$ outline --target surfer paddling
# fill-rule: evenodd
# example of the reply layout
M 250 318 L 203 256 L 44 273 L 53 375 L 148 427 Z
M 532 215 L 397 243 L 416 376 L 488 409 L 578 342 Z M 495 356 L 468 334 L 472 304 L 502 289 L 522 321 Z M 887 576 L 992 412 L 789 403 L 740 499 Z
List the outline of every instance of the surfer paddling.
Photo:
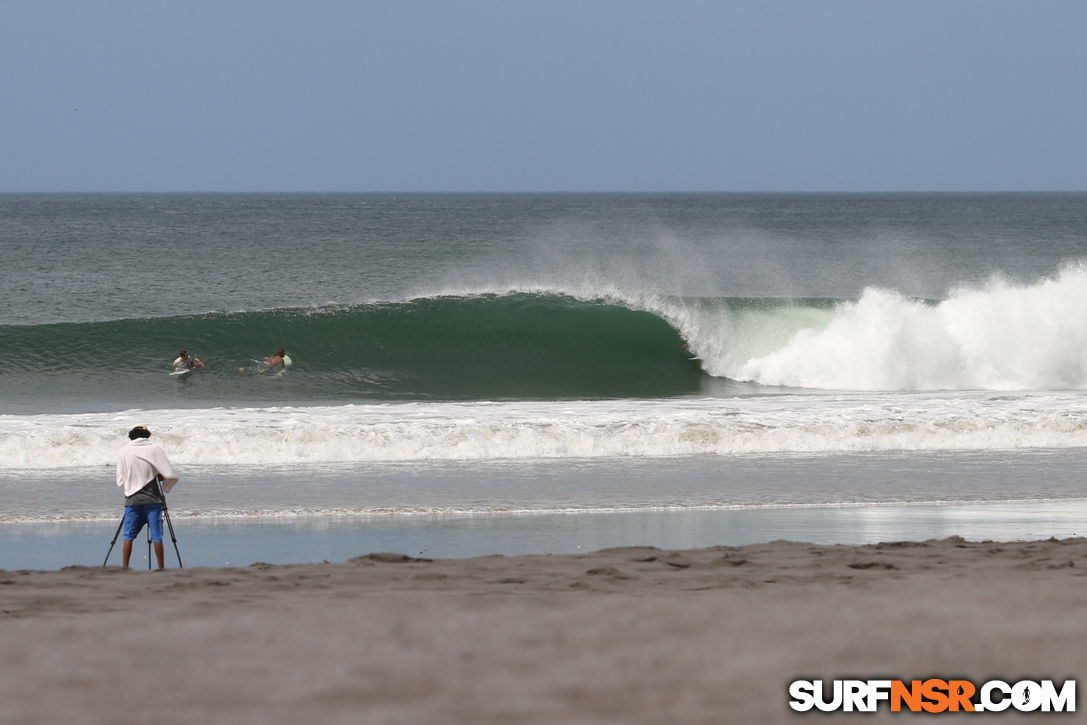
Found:
M 262 360 L 253 360 L 257 364 L 256 371 L 264 373 L 269 372 L 274 372 L 278 378 L 292 363 L 284 348 L 278 348 L 274 354 Z M 238 371 L 243 372 L 254 369 L 250 368 L 240 367 Z
M 279 366 L 284 366 L 286 363 L 286 353 L 284 348 L 278 348 L 274 354 L 266 359 L 264 364 L 270 369 L 273 369 Z
M 173 363 L 173 369 L 175 372 L 181 370 L 191 370 L 205 367 L 204 363 L 199 359 L 189 355 L 186 350 L 182 350 Z

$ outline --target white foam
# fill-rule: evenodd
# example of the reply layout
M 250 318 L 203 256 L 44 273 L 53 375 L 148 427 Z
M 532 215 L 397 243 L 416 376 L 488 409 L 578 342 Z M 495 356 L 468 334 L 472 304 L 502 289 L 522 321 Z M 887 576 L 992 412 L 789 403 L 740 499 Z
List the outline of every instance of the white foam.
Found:
M 413 403 L 309 407 L 188 409 L 73 415 L 0 416 L 0 469 L 25 470 L 112 465 L 129 427 L 146 424 L 177 464 L 229 465 L 442 460 L 493 460 L 676 456 L 798 452 L 805 453 L 922 450 L 982 450 L 1087 447 L 1087 394 L 1067 390 L 996 396 L 986 393 L 869 393 L 649 400 L 480 403 Z
M 442 517 L 459 518 L 505 516 L 531 517 L 536 516 L 571 516 L 589 514 L 672 512 L 718 512 L 847 509 L 915 509 L 925 507 L 938 507 L 950 509 L 957 507 L 1060 504 L 1064 506 L 1087 504 L 1087 498 L 1023 498 L 1019 499 L 886 501 L 840 501 L 817 503 L 699 504 L 681 505 L 606 506 L 520 507 L 477 505 L 473 506 L 399 507 L 394 508 L 352 507 L 299 507 L 236 509 L 215 508 L 199 510 L 171 509 L 171 517 L 178 522 L 233 520 L 290 520 L 324 518 L 411 519 Z M 35 514 L 0 514 L 0 524 L 25 524 L 117 521 L 118 514 L 115 506 L 109 510 Z
M 960 289 L 943 302 L 930 305 L 887 290 L 868 289 L 857 302 L 844 302 L 834 311 L 807 310 L 808 321 L 799 310 L 776 314 L 721 312 L 715 314 L 678 310 L 664 313 L 676 324 L 713 375 L 770 385 L 832 390 L 1051 390 L 1087 388 L 1087 267 L 1079 265 L 1066 268 L 1056 277 L 1021 287 L 996 278 L 984 289 Z

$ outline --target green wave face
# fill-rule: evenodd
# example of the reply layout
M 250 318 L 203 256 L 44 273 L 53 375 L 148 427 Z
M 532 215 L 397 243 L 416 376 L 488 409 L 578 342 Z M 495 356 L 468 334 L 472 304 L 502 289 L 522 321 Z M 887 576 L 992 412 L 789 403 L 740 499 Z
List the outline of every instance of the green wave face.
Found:
M 672 396 L 700 391 L 705 375 L 686 349 L 679 333 L 660 316 L 603 301 L 581 301 L 557 295 L 514 294 L 424 298 L 411 301 L 308 310 L 292 309 L 77 324 L 0 327 L 5 375 L 0 376 L 0 394 L 7 396 L 67 396 L 110 400 L 110 407 L 144 406 L 150 397 L 174 406 L 189 400 L 236 402 L 377 399 L 526 399 Z M 280 347 L 285 347 L 295 364 L 280 378 L 258 372 L 254 363 Z M 168 375 L 170 364 L 181 348 L 202 359 L 208 367 L 176 380 Z

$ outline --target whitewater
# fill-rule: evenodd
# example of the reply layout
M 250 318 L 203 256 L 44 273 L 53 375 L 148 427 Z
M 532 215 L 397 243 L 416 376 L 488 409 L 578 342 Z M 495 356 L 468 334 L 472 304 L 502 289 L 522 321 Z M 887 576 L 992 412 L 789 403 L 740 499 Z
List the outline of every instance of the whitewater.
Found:
M 332 406 L 122 411 L 108 414 L 0 416 L 0 460 L 7 469 L 51 469 L 111 465 L 118 442 L 135 422 L 151 427 L 179 464 L 220 465 L 404 461 L 541 459 L 802 453 L 1066 448 L 1087 446 L 1087 398 L 1077 393 L 1040 393 L 1001 395 L 956 392 L 908 395 L 833 394 L 817 397 L 785 394 L 737 399 L 696 398 L 667 401 L 611 401 L 487 403 L 416 403 Z

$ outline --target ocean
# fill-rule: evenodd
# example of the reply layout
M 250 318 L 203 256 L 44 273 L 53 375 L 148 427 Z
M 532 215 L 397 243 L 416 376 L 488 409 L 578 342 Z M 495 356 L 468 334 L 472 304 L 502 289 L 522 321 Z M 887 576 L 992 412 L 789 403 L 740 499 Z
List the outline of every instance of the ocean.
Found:
M 185 565 L 335 560 L 382 550 L 437 556 L 568 552 L 619 545 L 702 546 L 791 538 L 831 544 L 940 537 L 1031 538 L 1080 534 L 1087 501 L 1081 478 L 1087 454 L 1087 194 L 704 194 L 0 195 L 0 569 L 101 564 L 122 511 L 112 467 L 129 427 L 146 424 L 183 476 L 169 504 Z M 283 346 L 294 363 L 281 376 L 261 371 L 257 363 Z M 173 378 L 169 366 L 183 348 L 207 367 Z

